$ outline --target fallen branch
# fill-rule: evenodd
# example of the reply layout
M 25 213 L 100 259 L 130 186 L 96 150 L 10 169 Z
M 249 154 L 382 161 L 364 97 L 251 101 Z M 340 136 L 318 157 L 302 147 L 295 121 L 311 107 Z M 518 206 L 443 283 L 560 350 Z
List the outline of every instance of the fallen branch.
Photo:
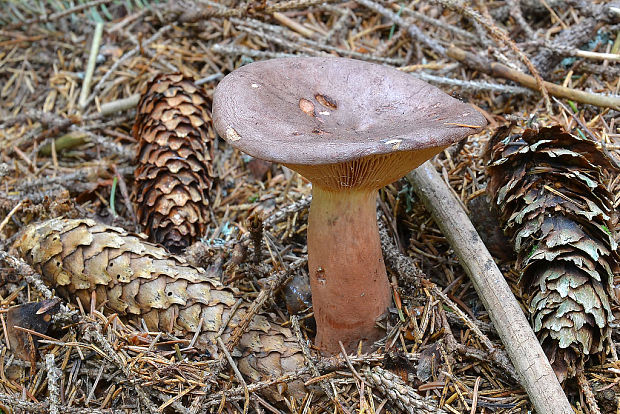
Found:
M 457 47 L 450 47 L 446 53 L 449 57 L 464 64 L 469 67 L 491 76 L 509 79 L 533 90 L 538 91 L 538 86 L 534 77 L 512 69 L 500 63 L 490 61 L 481 57 L 467 52 Z M 620 110 L 620 96 L 609 96 L 581 91 L 565 87 L 549 82 L 544 81 L 544 84 L 550 95 L 575 101 L 581 103 L 602 107 L 609 107 L 616 110 Z
M 442 85 L 458 86 L 459 87 L 466 90 L 481 91 L 485 90 L 494 91 L 499 93 L 518 94 L 530 95 L 533 91 L 522 87 L 505 84 L 496 84 L 483 81 L 469 80 L 465 80 L 443 77 L 430 74 L 421 71 L 412 73 L 413 76 L 427 82 Z
M 49 400 L 49 414 L 59 414 L 60 389 L 58 383 L 61 376 L 61 371 L 56 367 L 54 354 L 48 353 L 45 360 L 48 380 Z
M 423 43 L 438 54 L 443 56 L 446 52 L 444 47 L 435 40 L 424 34 L 420 28 L 413 24 L 408 23 L 407 21 L 391 11 L 372 0 L 356 0 L 356 2 L 380 14 L 394 23 L 406 29 L 413 40 Z
M 168 21 L 172 22 L 191 23 L 212 18 L 217 18 L 244 17 L 250 15 L 263 14 L 267 15 L 294 9 L 302 9 L 321 4 L 338 2 L 342 0 L 293 0 L 282 2 L 275 2 L 275 4 L 262 6 L 250 2 L 239 7 L 235 8 L 230 8 L 219 5 L 215 7 L 204 5 L 196 4 L 189 8 L 186 3 L 181 3 L 171 8 L 169 4 L 162 5 L 160 10 L 169 14 Z
M 464 269 L 470 278 L 492 321 L 517 371 L 521 375 L 523 385 L 538 413 L 573 414 L 572 409 L 537 339 L 531 329 L 526 318 L 499 269 L 471 223 L 461 205 L 432 165 L 429 161 L 408 175 L 416 193 L 420 197 L 456 253 Z
M 6 404 L 9 408 L 15 408 L 30 413 L 50 414 L 50 407 L 49 402 L 31 402 L 22 400 L 17 396 L 13 396 L 8 394 L 0 393 L 0 403 Z M 58 406 L 59 410 L 64 414 L 126 414 L 128 407 L 124 409 L 99 409 L 90 407 L 86 408 L 78 408 L 66 406 Z
M 592 414 L 601 414 L 600 408 L 598 406 L 596 399 L 584 373 L 583 368 L 580 368 L 577 372 L 576 376 L 578 381 L 579 386 L 584 396 L 590 412 Z

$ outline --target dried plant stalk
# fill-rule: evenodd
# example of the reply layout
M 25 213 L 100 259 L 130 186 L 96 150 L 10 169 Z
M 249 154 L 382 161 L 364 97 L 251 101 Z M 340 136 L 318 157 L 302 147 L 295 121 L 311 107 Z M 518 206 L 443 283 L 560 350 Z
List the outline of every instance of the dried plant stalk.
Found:
M 192 336 L 199 330 L 195 346 L 217 358 L 221 352 L 216 343 L 218 336 L 225 342 L 247 313 L 249 304 L 245 303 L 233 310 L 240 296 L 234 289 L 223 286 L 216 278 L 214 272 L 190 266 L 184 259 L 170 254 L 163 248 L 148 242 L 138 235 L 127 233 L 122 229 L 99 224 L 92 220 L 55 219 L 29 226 L 15 243 L 14 248 L 65 298 L 80 298 L 82 303 L 90 303 L 92 292 L 96 292 L 97 307 L 104 303 L 107 309 L 136 321 L 142 317 L 150 330 L 168 332 L 177 335 Z M 252 320 L 233 353 L 241 372 L 253 382 L 276 377 L 304 368 L 304 356 L 291 330 L 272 323 L 267 316 L 258 313 Z M 301 380 L 288 384 L 288 393 L 299 397 L 306 394 Z M 269 389 L 270 397 L 278 400 L 283 397 L 275 390 Z
M 151 241 L 162 244 L 172 251 L 178 252 L 203 235 L 209 220 L 209 192 L 213 179 L 212 158 L 214 133 L 210 114 L 211 102 L 201 87 L 195 85 L 193 81 L 180 74 L 157 75 L 148 86 L 138 105 L 137 115 L 132 133 L 138 142 L 136 161 L 134 199 L 137 205 L 138 220 Z
M 608 157 L 598 149 L 596 142 L 580 138 L 565 132 L 558 126 L 543 128 L 539 131 L 528 129 L 518 134 L 510 135 L 513 126 L 499 128 L 489 146 L 491 159 L 488 169 L 490 180 L 487 189 L 499 211 L 503 229 L 511 238 L 518 257 L 517 263 L 522 272 L 520 282 L 529 294 L 529 302 L 534 329 L 560 380 L 574 376 L 576 368 L 590 355 L 607 351 L 609 347 L 610 323 L 613 319 L 610 303 L 614 300 L 613 275 L 618 269 L 617 244 L 610 229 L 614 229 L 613 198 L 602 182 L 604 169 L 612 170 L 613 166 Z

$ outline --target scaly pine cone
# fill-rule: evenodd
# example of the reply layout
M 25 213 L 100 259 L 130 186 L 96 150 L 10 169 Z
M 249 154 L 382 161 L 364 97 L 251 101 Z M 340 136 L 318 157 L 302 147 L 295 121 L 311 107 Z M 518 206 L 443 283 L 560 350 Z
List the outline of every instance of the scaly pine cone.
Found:
M 150 330 L 167 332 L 192 337 L 199 328 L 201 330 L 194 346 L 216 357 L 221 353 L 216 343 L 216 336 L 227 320 L 228 322 L 220 338 L 225 342 L 247 313 L 248 303 L 239 306 L 230 320 L 231 309 L 240 297 L 235 290 L 222 285 L 214 275 L 203 269 L 190 266 L 182 258 L 170 254 L 163 248 L 144 241 L 140 236 L 128 233 L 119 228 L 99 224 L 91 220 L 54 219 L 27 227 L 13 246 L 25 260 L 29 262 L 59 294 L 72 301 L 77 296 L 84 305 L 90 303 L 92 291 L 96 291 L 97 307 L 104 303 L 107 309 L 137 322 L 142 318 Z M 304 357 L 294 335 L 289 329 L 270 322 L 266 315 L 256 314 L 233 353 L 241 372 L 254 382 L 296 371 L 304 367 Z M 302 381 L 294 381 L 288 384 L 288 393 L 297 397 L 303 396 L 305 392 Z M 282 398 L 276 390 L 266 391 L 275 401 Z
M 159 75 L 149 84 L 138 105 L 137 114 L 132 132 L 138 143 L 136 160 L 138 165 L 134 174 L 136 182 L 133 197 L 137 205 L 137 218 L 151 241 L 162 244 L 172 251 L 178 252 L 203 235 L 209 221 L 208 198 L 214 175 L 211 164 L 212 154 L 212 143 L 215 136 L 210 113 L 211 101 L 201 87 L 196 86 L 192 80 L 180 74 Z
M 425 398 L 420 395 L 400 378 L 391 372 L 379 367 L 366 368 L 362 371 L 367 381 L 373 386 L 380 390 L 381 393 L 387 396 L 392 403 L 405 413 L 416 414 L 446 414 L 447 412 L 436 405 L 435 401 Z
M 522 271 L 520 284 L 529 294 L 529 305 L 534 329 L 560 380 L 574 375 L 576 366 L 593 354 L 608 351 L 609 344 L 610 322 L 614 319 L 609 304 L 614 300 L 613 276 L 618 266 L 617 245 L 610 229 L 614 229 L 612 196 L 602 183 L 603 169 L 613 170 L 611 162 L 593 141 L 582 139 L 565 132 L 558 126 L 543 128 L 539 131 L 527 129 L 521 134 L 511 135 L 512 125 L 500 128 L 490 142 L 490 161 L 487 171 L 490 178 L 487 190 L 498 208 L 503 229 L 511 239 L 518 255 L 517 264 Z

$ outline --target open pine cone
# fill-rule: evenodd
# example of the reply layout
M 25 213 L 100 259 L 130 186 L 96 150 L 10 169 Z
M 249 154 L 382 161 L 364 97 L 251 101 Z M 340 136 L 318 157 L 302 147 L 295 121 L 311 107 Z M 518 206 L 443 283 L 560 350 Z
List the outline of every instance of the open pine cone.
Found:
M 490 179 L 487 190 L 499 212 L 502 228 L 511 239 L 518 255 L 517 264 L 522 272 L 520 284 L 528 294 L 533 326 L 560 380 L 574 375 L 576 367 L 590 355 L 607 351 L 609 345 L 610 323 L 613 319 L 610 303 L 614 300 L 613 277 L 618 265 L 617 245 L 610 229 L 614 229 L 613 198 L 602 182 L 604 170 L 614 168 L 607 156 L 599 150 L 596 143 L 565 132 L 558 126 L 543 128 L 539 131 L 527 129 L 520 134 L 510 135 L 513 125 L 500 128 L 490 142 L 490 161 L 487 171 Z
M 209 192 L 214 176 L 211 164 L 214 136 L 210 111 L 211 101 L 201 87 L 195 85 L 192 80 L 180 74 L 157 75 L 149 84 L 139 103 L 132 133 L 138 142 L 137 155 L 137 167 L 134 174 L 136 182 L 133 197 L 137 205 L 138 220 L 151 241 L 162 244 L 172 251 L 178 252 L 203 235 L 209 220 Z

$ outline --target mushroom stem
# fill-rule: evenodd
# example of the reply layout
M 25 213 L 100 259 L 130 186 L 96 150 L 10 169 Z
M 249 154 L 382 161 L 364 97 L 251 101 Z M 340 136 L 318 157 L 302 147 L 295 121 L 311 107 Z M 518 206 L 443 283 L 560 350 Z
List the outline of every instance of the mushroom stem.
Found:
M 308 260 L 314 313 L 317 325 L 316 345 L 324 352 L 334 354 L 340 352 L 339 340 L 349 350 L 354 350 L 360 339 L 369 344 L 382 336 L 382 331 L 375 326 L 375 320 L 385 313 L 391 302 L 391 293 L 382 254 L 376 218 L 376 202 L 377 190 L 359 189 L 334 192 L 313 184 L 313 197 L 308 220 Z

